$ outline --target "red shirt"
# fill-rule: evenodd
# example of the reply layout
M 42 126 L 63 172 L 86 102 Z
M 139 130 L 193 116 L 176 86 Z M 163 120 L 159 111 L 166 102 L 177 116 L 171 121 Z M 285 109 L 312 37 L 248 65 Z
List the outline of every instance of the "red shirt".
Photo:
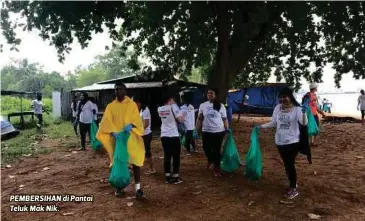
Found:
M 309 106 L 311 109 L 313 115 L 317 115 L 318 114 L 317 110 L 318 106 L 318 101 L 317 97 L 315 93 L 309 93 L 310 100 L 309 105 Z

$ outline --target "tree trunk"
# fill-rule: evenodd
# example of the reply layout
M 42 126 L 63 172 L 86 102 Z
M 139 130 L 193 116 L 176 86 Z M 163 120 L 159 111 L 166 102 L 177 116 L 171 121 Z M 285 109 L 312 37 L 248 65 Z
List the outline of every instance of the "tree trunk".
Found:
M 228 16 L 228 7 L 227 2 L 220 2 L 216 4 L 217 10 L 217 26 L 218 42 L 218 46 L 216 56 L 216 60 L 215 64 L 210 71 L 208 78 L 208 89 L 213 88 L 217 90 L 217 97 L 220 102 L 225 102 L 227 92 L 232 81 L 229 76 L 228 70 L 229 60 L 229 33 L 230 29 L 229 24 L 230 24 Z

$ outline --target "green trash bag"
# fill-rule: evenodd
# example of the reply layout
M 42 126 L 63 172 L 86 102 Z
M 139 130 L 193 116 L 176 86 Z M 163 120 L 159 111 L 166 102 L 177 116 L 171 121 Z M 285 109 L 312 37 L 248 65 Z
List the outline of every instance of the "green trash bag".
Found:
M 315 119 L 313 115 L 311 110 L 309 108 L 307 111 L 308 123 L 307 128 L 308 126 L 308 136 L 311 137 L 316 136 L 318 135 L 320 131 Z
M 109 181 L 114 188 L 118 188 L 122 189 L 128 186 L 130 182 L 131 178 L 128 166 L 129 166 L 129 157 L 127 147 L 127 143 L 130 135 L 129 133 L 121 132 L 118 138 L 116 138 L 114 154 L 113 159 L 113 164 L 111 170 L 110 176 L 109 177 Z
M 91 125 L 90 134 L 91 141 L 91 145 L 92 149 L 96 151 L 101 149 L 102 145 L 101 142 L 96 139 L 96 136 L 98 129 L 96 124 L 94 120 Z
M 185 144 L 186 140 L 185 135 L 184 135 L 180 137 L 180 142 L 181 146 L 185 147 Z
M 226 142 L 225 142 L 223 151 L 222 156 L 221 165 L 220 163 L 221 169 L 222 171 L 230 173 L 235 171 L 240 168 L 241 164 L 241 160 L 232 135 L 232 132 L 229 132 Z
M 254 128 L 251 135 L 250 142 L 250 148 L 246 156 L 245 169 L 244 175 L 250 179 L 253 180 L 257 180 L 261 178 L 262 174 L 262 156 L 258 139 L 258 134 L 259 132 L 257 128 Z

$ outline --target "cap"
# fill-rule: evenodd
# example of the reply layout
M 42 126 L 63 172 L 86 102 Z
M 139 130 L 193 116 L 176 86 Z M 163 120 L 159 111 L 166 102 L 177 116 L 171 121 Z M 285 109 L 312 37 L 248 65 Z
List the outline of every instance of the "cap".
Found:
M 311 83 L 309 86 L 310 90 L 317 88 L 319 86 L 315 83 Z

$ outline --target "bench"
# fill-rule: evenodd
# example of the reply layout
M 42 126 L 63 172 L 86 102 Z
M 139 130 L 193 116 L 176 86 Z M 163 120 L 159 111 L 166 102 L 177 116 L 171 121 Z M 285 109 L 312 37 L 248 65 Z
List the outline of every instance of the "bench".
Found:
M 24 126 L 24 116 L 31 116 L 33 121 L 34 119 L 34 112 L 32 111 L 24 111 L 22 112 L 14 112 L 10 113 L 6 116 L 8 116 L 8 121 L 11 122 L 10 118 L 13 117 L 21 116 L 20 117 L 20 121 L 22 129 Z

